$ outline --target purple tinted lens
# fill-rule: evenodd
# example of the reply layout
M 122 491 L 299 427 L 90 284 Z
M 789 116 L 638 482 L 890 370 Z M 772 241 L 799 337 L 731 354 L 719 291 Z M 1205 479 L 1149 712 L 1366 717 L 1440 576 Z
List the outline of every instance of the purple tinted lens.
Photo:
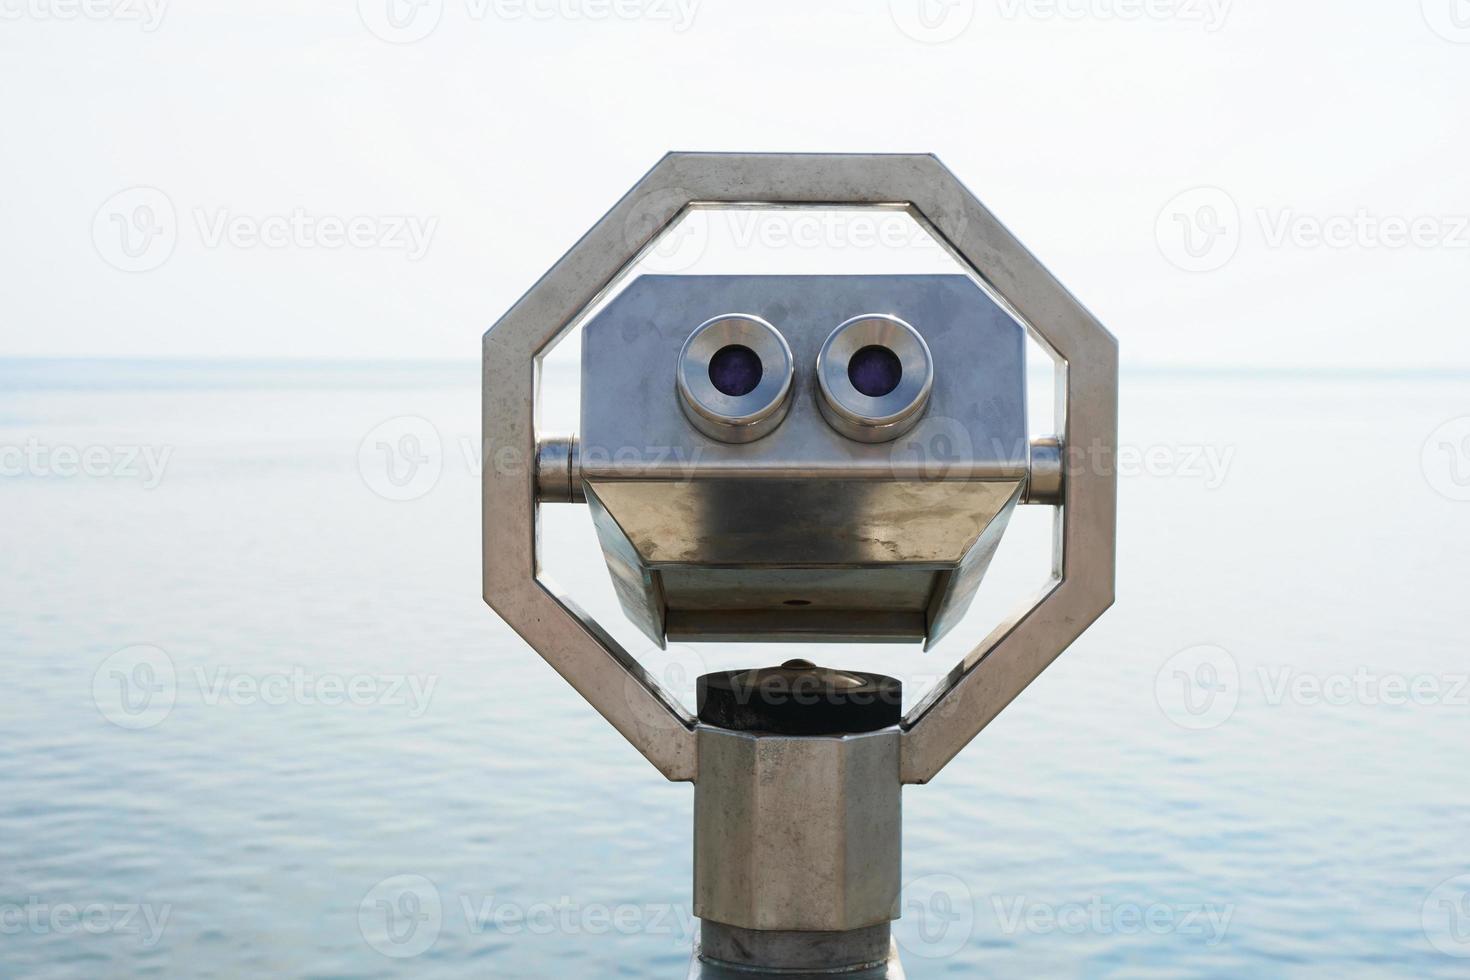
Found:
M 902 366 L 898 356 L 885 346 L 871 345 L 858 350 L 849 361 L 848 374 L 850 382 L 861 393 L 870 397 L 881 397 L 890 393 L 897 388 L 902 378 Z
M 715 388 L 723 394 L 733 397 L 743 396 L 754 390 L 761 380 L 763 371 L 759 356 L 751 349 L 742 345 L 728 345 L 716 352 L 710 360 L 709 377 Z

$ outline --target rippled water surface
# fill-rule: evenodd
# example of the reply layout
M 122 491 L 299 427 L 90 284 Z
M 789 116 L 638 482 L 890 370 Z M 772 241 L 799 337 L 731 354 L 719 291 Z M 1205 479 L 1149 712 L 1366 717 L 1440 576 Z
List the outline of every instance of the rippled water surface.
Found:
M 8 363 L 0 365 L 0 665 L 0 977 L 682 977 L 689 950 L 691 787 L 667 784 L 479 601 L 478 396 L 474 367 Z M 930 786 L 906 790 L 906 963 L 911 977 L 1470 976 L 1470 878 L 1470 717 L 1466 617 L 1470 447 L 1447 422 L 1470 413 L 1470 379 L 1175 376 L 1125 373 L 1119 603 Z M 616 607 L 576 512 L 547 522 L 557 581 L 600 613 Z M 822 652 L 825 659 L 904 674 L 911 698 L 964 650 L 951 642 L 932 655 L 904 649 Z M 986 589 L 1003 598 L 1034 588 L 1046 521 L 1019 520 Z M 779 658 L 783 650 L 677 649 L 643 656 L 676 689 L 703 668 Z M 68 447 L 93 471 L 67 476 Z

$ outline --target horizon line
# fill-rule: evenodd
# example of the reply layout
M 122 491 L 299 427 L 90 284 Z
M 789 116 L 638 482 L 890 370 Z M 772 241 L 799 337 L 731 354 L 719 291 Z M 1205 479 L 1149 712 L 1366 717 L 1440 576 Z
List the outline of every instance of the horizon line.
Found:
M 0 366 L 38 366 L 87 365 L 123 368 L 159 367 L 163 368 L 344 369 L 382 369 L 396 367 L 455 369 L 479 367 L 479 356 L 449 357 L 405 357 L 251 356 L 141 355 L 0 354 Z M 1160 362 L 1124 363 L 1119 366 L 1122 375 L 1156 375 L 1357 378 L 1456 378 L 1470 376 L 1470 365 L 1458 366 L 1415 364 L 1385 366 L 1284 364 L 1268 365 L 1241 363 L 1214 365 L 1185 362 Z M 1030 371 L 1044 370 L 1044 365 L 1031 365 Z

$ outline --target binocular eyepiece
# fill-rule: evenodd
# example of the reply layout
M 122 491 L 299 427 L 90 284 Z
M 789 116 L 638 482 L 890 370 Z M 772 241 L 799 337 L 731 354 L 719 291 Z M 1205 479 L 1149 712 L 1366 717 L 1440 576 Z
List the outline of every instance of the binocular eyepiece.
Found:
M 790 407 L 795 366 L 790 346 L 774 326 L 758 316 L 742 314 L 716 316 L 697 327 L 684 344 L 678 359 L 677 387 L 687 418 L 702 434 L 725 443 L 747 443 L 764 437 L 782 423 Z
M 687 419 L 702 433 L 721 442 L 740 444 L 755 441 L 775 430 L 787 416 L 794 388 L 795 364 L 790 346 L 775 325 L 754 314 L 736 313 L 713 317 L 698 326 L 683 345 L 678 362 L 677 387 Z M 821 415 L 834 430 L 850 439 L 869 443 L 890 442 L 913 428 L 924 414 L 934 382 L 934 362 L 927 343 L 911 325 L 890 314 L 863 314 L 839 324 L 826 339 L 816 357 L 814 368 Z

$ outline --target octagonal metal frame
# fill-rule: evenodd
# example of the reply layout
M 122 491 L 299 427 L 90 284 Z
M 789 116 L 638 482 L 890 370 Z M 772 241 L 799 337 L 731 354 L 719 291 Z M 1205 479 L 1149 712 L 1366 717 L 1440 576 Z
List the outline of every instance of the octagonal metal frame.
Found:
M 1116 453 L 1118 353 L 1115 339 L 934 156 L 918 154 L 765 154 L 669 153 L 486 332 L 483 345 L 483 588 L 485 601 L 670 781 L 694 781 L 698 775 L 696 720 L 646 673 L 632 656 L 569 599 L 555 595 L 538 579 L 534 409 L 540 360 L 690 206 L 844 207 L 887 206 L 908 210 L 1057 361 L 1057 420 L 1064 448 L 1064 502 L 1057 512 L 1052 577 L 1034 604 L 993 630 L 903 719 L 902 780 L 922 784 L 931 779 L 1114 602 L 1117 473 L 1108 463 Z

